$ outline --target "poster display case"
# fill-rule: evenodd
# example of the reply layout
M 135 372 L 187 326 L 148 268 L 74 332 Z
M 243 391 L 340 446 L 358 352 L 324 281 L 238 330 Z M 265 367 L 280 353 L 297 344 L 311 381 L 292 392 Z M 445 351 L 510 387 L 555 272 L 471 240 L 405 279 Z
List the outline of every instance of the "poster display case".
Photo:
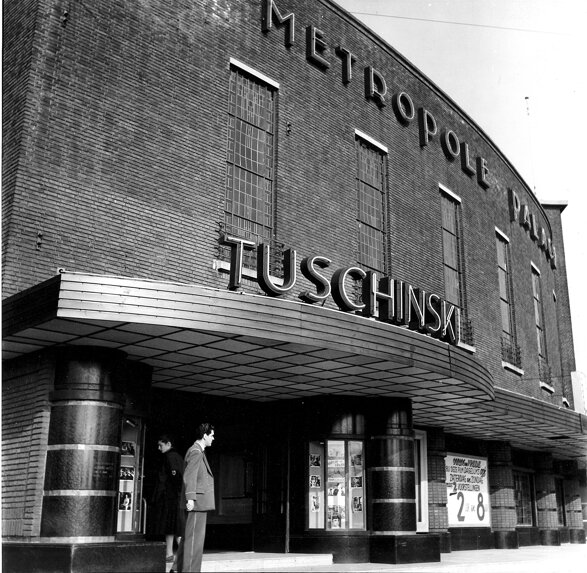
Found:
M 308 474 L 308 529 L 342 530 L 353 529 L 365 529 L 366 522 L 364 508 L 365 490 L 363 445 L 362 441 L 344 440 L 331 440 L 323 442 L 310 442 L 309 447 Z
M 145 428 L 142 418 L 125 416 L 123 420 L 119 477 L 119 487 L 117 503 L 117 533 L 140 533 L 144 531 L 143 523 L 144 519 L 142 496 L 143 453 Z

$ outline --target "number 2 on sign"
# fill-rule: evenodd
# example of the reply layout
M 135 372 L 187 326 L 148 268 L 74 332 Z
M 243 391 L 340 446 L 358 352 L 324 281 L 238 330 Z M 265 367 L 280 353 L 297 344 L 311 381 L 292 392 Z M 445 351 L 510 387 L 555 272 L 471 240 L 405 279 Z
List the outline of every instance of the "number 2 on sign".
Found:
M 476 509 L 477 516 L 479 521 L 483 521 L 485 514 L 485 509 L 483 503 L 483 494 L 479 493 L 477 498 L 478 502 Z M 460 522 L 465 520 L 465 516 L 462 513 L 464 505 L 464 494 L 460 491 L 457 495 L 457 500 L 461 501 L 460 502 L 460 506 L 457 515 L 458 521 Z

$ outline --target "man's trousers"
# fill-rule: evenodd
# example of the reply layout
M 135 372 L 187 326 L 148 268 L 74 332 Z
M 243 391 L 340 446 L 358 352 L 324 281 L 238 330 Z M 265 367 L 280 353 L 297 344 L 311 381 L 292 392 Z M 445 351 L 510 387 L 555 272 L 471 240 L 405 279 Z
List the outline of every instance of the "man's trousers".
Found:
M 196 573 L 201 571 L 201 567 L 207 519 L 207 512 L 202 512 L 192 511 L 187 513 L 185 529 L 185 533 L 179 545 L 176 557 L 177 568 L 178 572 L 185 573 Z

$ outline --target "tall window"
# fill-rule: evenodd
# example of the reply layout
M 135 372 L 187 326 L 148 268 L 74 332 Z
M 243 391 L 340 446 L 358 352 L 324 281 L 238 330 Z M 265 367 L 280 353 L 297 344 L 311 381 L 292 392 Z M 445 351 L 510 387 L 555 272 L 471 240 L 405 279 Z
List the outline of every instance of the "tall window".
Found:
M 514 483 L 514 487 L 515 505 L 518 525 L 533 525 L 535 521 L 534 516 L 534 492 L 533 477 L 531 473 L 520 471 L 513 471 Z
M 382 150 L 357 136 L 357 162 L 358 166 L 357 181 L 359 247 L 358 262 L 360 266 L 382 273 L 386 271 L 385 258 L 385 215 L 386 193 L 385 170 L 386 155 Z
M 261 242 L 272 238 L 274 219 L 274 144 L 276 89 L 271 85 L 239 68 L 233 66 L 230 73 L 227 166 L 227 180 L 224 223 L 227 231 L 245 239 Z
M 461 311 L 461 339 L 468 344 L 473 344 L 473 336 L 472 327 L 468 319 L 467 312 L 464 267 L 461 200 L 446 188 L 441 187 L 441 204 L 444 273 L 445 285 L 445 297 L 448 302 L 459 307 Z
M 536 332 L 538 353 L 540 361 L 547 362 L 547 356 L 545 336 L 544 325 L 544 317 L 543 302 L 540 276 L 540 272 L 532 265 L 532 283 L 533 293 L 534 311 Z
M 502 359 L 506 362 L 517 367 L 521 367 L 521 360 L 519 348 L 517 344 L 513 313 L 513 302 L 512 297 L 513 293 L 512 278 L 510 270 L 510 263 L 509 242 L 505 236 L 496 230 L 496 241 L 499 290 L 501 315 L 502 335 Z

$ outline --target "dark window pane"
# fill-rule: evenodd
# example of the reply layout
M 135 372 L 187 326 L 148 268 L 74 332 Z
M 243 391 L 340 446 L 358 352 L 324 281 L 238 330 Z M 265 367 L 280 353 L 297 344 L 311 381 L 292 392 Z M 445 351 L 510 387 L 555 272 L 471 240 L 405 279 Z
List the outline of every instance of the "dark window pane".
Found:
M 384 173 L 385 157 L 381 152 L 367 145 L 362 140 L 357 140 L 357 176 L 358 222 L 359 262 L 362 266 L 384 273 L 385 263 L 384 251 L 385 247 L 385 182 Z
M 273 223 L 273 144 L 274 118 L 274 92 L 266 85 L 233 68 L 231 72 L 229 91 L 229 108 L 227 154 L 227 182 L 225 206 L 225 224 L 235 232 L 247 239 L 258 241 L 271 238 Z

